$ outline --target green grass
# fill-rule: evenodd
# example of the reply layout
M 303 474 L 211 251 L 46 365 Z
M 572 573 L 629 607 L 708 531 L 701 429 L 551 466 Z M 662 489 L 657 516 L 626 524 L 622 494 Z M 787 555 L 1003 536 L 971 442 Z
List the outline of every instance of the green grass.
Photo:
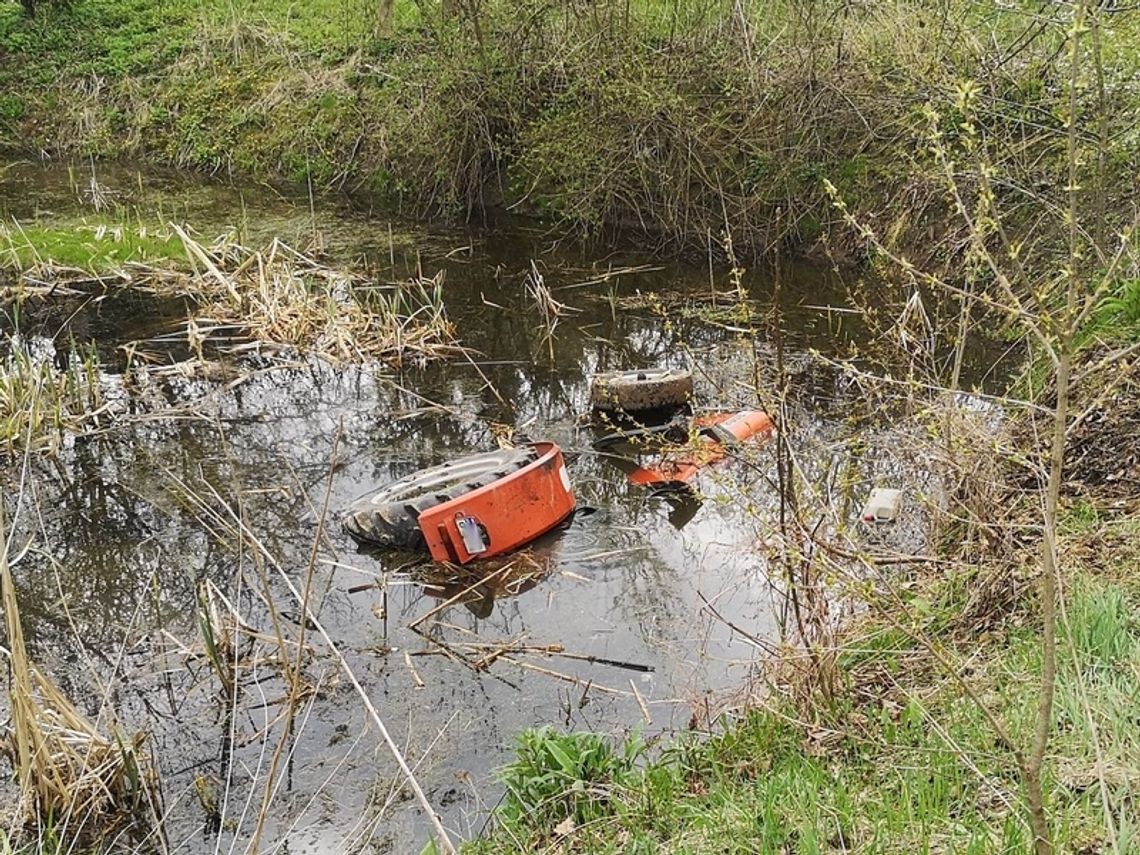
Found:
M 1130 341 L 1140 339 L 1140 279 L 1127 279 L 1120 282 L 1116 288 L 1103 299 L 1089 326 L 1084 335 L 1085 339 L 1090 342 L 1098 340 L 1125 340 Z
M 102 221 L 89 219 L 76 222 L 53 224 L 0 224 L 0 269 L 28 270 L 43 266 L 70 267 L 96 273 L 116 269 L 129 262 L 155 263 L 169 260 L 186 261 L 185 250 L 177 237 L 154 226 L 122 224 L 109 219 Z
M 1078 334 L 1078 350 L 1084 354 L 1090 353 L 1106 345 L 1112 347 L 1140 341 L 1140 279 L 1122 279 L 1109 293 L 1104 296 Z M 1046 354 L 1038 348 L 1028 363 L 1022 367 L 1018 381 L 1012 387 L 1013 393 L 1032 399 L 1050 384 L 1052 375 L 1052 365 Z M 1073 524 L 1074 518 L 1070 515 L 1068 522 Z
M 0 84 L 9 96 L 22 92 L 30 98 L 40 94 L 57 82 L 57 75 L 62 74 L 77 81 L 83 77 L 94 75 L 112 79 L 159 69 L 172 62 L 185 47 L 195 5 L 184 0 L 161 4 L 150 0 L 82 0 L 65 9 L 46 8 L 34 20 L 24 17 L 19 6 L 13 3 L 0 4 L 0 49 L 8 60 L 0 68 Z
M 1006 55 L 1023 32 L 1026 19 L 1014 9 L 996 13 L 955 0 L 946 23 L 924 3 L 856 8 L 836 0 L 816 9 L 786 0 L 750 8 L 751 40 L 744 46 L 730 1 L 549 6 L 525 0 L 493 0 L 479 5 L 478 29 L 464 14 L 443 22 L 435 6 L 395 0 L 390 27 L 380 20 L 380 5 L 359 0 L 205 0 L 79 0 L 29 21 L 10 0 L 0 7 L 0 149 L 116 157 L 138 157 L 211 172 L 312 182 L 317 188 L 364 189 L 414 211 L 466 216 L 487 205 L 508 205 L 595 232 L 615 225 L 704 251 L 728 224 L 740 252 L 782 241 L 804 244 L 826 234 L 836 218 L 821 183 L 828 177 L 856 212 L 877 212 L 886 232 L 904 240 L 926 220 L 948 215 L 940 194 L 921 180 L 927 168 L 916 133 L 919 107 L 962 79 L 989 73 L 991 50 Z M 1022 158 L 1052 182 L 1057 151 L 1040 121 L 1062 110 L 1056 31 L 1049 30 L 988 84 L 987 118 L 999 135 L 1034 141 Z M 1123 105 L 1109 163 L 1122 188 L 1140 166 L 1140 138 L 1122 125 L 1135 96 L 1127 70 L 1135 64 L 1136 15 L 1105 16 L 1109 96 Z M 976 41 L 954 36 L 954 22 L 965 20 L 978 30 Z
M 588 815 L 568 812 L 556 793 L 519 811 L 510 801 L 487 838 L 467 844 L 466 852 L 713 853 L 823 853 L 839 851 L 885 853 L 1025 853 L 1032 848 L 1016 768 L 979 708 L 942 674 L 912 671 L 899 653 L 911 647 L 905 634 L 889 629 L 859 643 L 863 652 L 844 658 L 850 676 L 869 663 L 881 664 L 879 696 L 849 707 L 840 719 L 805 727 L 778 698 L 711 739 L 681 736 L 635 775 L 615 768 L 606 801 Z M 1131 572 L 1140 556 L 1140 526 L 1127 522 L 1115 526 L 1126 535 L 1125 545 L 1105 568 L 1074 568 L 1062 633 L 1055 730 L 1046 767 L 1049 812 L 1060 852 L 1108 851 L 1100 780 L 1102 775 L 1115 813 L 1117 852 L 1135 852 L 1140 843 L 1136 821 L 1125 807 L 1140 794 L 1140 722 L 1135 713 L 1140 696 L 1140 580 Z M 970 679 L 1020 741 L 1027 740 L 1032 725 L 1040 670 L 1039 640 L 1034 627 L 1016 622 L 983 645 L 960 638 L 963 657 L 971 656 Z M 551 767 L 519 760 L 503 772 L 511 790 L 549 778 Z M 572 740 L 546 732 L 540 740 Z M 932 603 L 954 600 L 928 593 Z
M 516 760 L 501 771 L 501 776 L 508 790 L 499 814 L 508 822 L 518 823 L 535 813 L 578 824 L 588 823 L 607 814 L 611 794 L 626 786 L 632 777 L 635 761 L 644 748 L 638 740 L 632 738 L 616 748 L 603 738 L 592 733 L 560 733 L 550 728 L 524 731 L 519 740 Z

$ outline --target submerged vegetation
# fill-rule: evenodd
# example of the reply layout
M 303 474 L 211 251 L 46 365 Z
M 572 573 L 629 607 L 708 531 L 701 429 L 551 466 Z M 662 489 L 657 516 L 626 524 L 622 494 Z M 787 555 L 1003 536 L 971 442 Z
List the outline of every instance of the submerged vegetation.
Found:
M 27 341 L 13 337 L 9 341 L 0 370 L 0 449 L 7 454 L 28 450 L 37 453 L 57 452 L 66 435 L 84 434 L 110 419 L 99 372 L 97 354 L 91 347 L 70 355 L 65 349 L 59 353 L 65 366 L 61 371 L 48 354 L 33 352 Z
M 180 243 L 169 231 L 120 223 L 107 218 L 100 222 L 70 223 L 58 226 L 38 224 L 0 223 L 0 269 L 39 274 L 37 278 L 55 282 L 63 271 L 78 271 L 86 273 L 107 272 L 133 262 L 157 262 L 182 256 Z
M 180 289 L 200 303 L 202 316 L 192 322 L 190 334 L 197 347 L 210 338 L 205 326 L 242 330 L 252 341 L 289 346 L 333 360 L 357 362 L 382 359 L 394 363 L 409 359 L 426 359 L 452 352 L 455 332 L 443 306 L 442 275 L 383 286 L 369 283 L 365 277 L 331 269 L 276 239 L 263 250 L 255 251 L 225 240 L 208 249 L 177 228 L 194 272 L 189 280 L 174 279 L 159 287 Z

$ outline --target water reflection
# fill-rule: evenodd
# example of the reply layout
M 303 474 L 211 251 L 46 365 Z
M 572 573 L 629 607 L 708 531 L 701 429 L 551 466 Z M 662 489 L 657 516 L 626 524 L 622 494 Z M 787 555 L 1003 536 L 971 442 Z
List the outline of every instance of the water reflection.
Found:
M 176 331 L 184 306 L 123 293 L 98 301 L 32 303 L 21 322 L 54 336 L 64 312 L 81 338 L 97 341 L 106 374 L 123 383 L 122 346 L 134 341 L 156 361 L 133 366 L 129 380 L 152 397 L 143 417 L 66 449 L 57 462 L 34 465 L 16 525 L 15 542 L 37 545 L 15 569 L 29 640 L 53 672 L 73 675 L 72 688 L 97 708 L 109 681 L 126 722 L 152 732 L 171 807 L 169 835 L 193 853 L 248 840 L 255 805 L 281 724 L 278 704 L 285 685 L 267 657 L 242 675 L 243 708 L 229 721 L 198 651 L 194 581 L 209 579 L 259 634 L 276 630 L 267 602 L 299 619 L 300 610 L 284 580 L 311 582 L 311 608 L 401 742 L 426 758 L 418 776 L 453 828 L 496 799 L 489 771 L 504 760 L 513 733 L 546 722 L 622 733 L 644 717 L 629 687 L 631 673 L 652 714 L 651 731 L 686 726 L 692 700 L 711 688 L 734 685 L 748 673 L 752 651 L 702 611 L 704 599 L 758 636 L 777 633 L 764 542 L 777 515 L 770 448 L 717 467 L 686 494 L 657 495 L 629 484 L 620 468 L 627 455 L 593 448 L 596 432 L 580 420 L 589 403 L 588 377 L 597 370 L 658 365 L 694 368 L 697 408 L 761 407 L 774 379 L 774 355 L 762 321 L 771 289 L 766 271 L 752 271 L 745 281 L 755 308 L 744 321 L 709 311 L 707 270 L 673 266 L 622 275 L 599 286 L 571 287 L 599 273 L 576 252 L 547 253 L 540 236 L 523 231 L 434 230 L 396 223 L 390 247 L 387 221 L 333 201 L 315 211 L 257 189 L 216 186 L 166 173 L 144 181 L 101 168 L 100 181 L 121 183 L 134 205 L 181 213 L 209 234 L 235 223 L 257 236 L 324 233 L 332 259 L 364 260 L 384 276 L 398 279 L 416 267 L 446 271 L 445 304 L 472 359 L 395 369 L 381 364 L 337 368 L 299 356 L 249 356 L 233 364 L 241 382 L 222 384 L 168 369 L 187 353 Z M 558 443 L 566 450 L 579 507 L 597 509 L 528 551 L 486 568 L 484 579 L 407 563 L 410 558 L 361 552 L 322 512 L 422 467 L 494 447 L 505 429 Z M 391 852 L 415 851 L 423 821 L 407 803 L 387 799 L 393 769 L 380 757 L 355 695 L 311 634 L 303 671 L 312 686 L 270 833 L 299 846 L 322 840 L 334 849 L 386 836 Z M 847 305 L 846 284 L 830 271 L 792 266 L 785 284 L 787 361 L 797 368 L 785 430 L 810 481 L 893 479 L 924 465 L 899 453 L 897 426 L 863 424 L 860 456 L 849 459 L 857 390 L 806 353 L 841 354 L 864 333 L 859 318 L 809 308 Z M 20 167 L 0 177 L 0 209 L 14 216 L 64 217 L 78 205 L 64 175 Z M 556 299 L 573 307 L 548 341 L 520 279 L 533 257 L 545 259 L 544 276 Z M 215 841 L 206 841 L 193 787 L 199 769 L 233 785 L 233 800 Z M 21 471 L 3 470 L 5 510 L 12 521 Z M 555 645 L 581 657 L 550 661 L 533 651 Z M 514 652 L 474 669 L 470 662 L 506 644 Z M 654 670 L 630 672 L 603 662 L 636 662 Z M 645 258 L 626 251 L 611 264 L 642 264 Z

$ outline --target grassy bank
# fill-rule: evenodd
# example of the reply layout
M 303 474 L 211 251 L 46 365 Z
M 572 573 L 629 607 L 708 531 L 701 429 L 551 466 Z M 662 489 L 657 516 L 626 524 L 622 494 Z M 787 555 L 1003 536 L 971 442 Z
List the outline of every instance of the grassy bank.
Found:
M 982 9 L 971 4 L 863 6 L 790 0 L 761 5 L 636 2 L 553 7 L 517 0 L 457 5 L 448 17 L 438 5 L 397 1 L 386 16 L 383 4 L 345 2 L 192 4 L 185 0 L 78 0 L 28 20 L 15 3 L 0 6 L 0 146 L 34 154 L 135 157 L 220 173 L 312 182 L 318 188 L 369 191 L 413 212 L 476 217 L 485 207 L 502 206 L 550 217 L 589 231 L 618 227 L 652 241 L 705 251 L 728 228 L 740 250 L 764 250 L 784 241 L 805 247 L 828 232 L 834 218 L 822 181 L 830 179 L 847 201 L 898 238 L 927 244 L 943 235 L 945 199 L 930 182 L 922 107 L 931 102 L 953 122 L 957 87 L 963 80 L 976 80 L 1002 169 L 1025 187 L 1058 184 L 1057 138 L 1063 123 L 1063 94 L 1057 67 L 1066 22 L 1041 18 L 1034 8 Z M 1103 95 L 1113 105 L 1111 187 L 1125 190 L 1138 165 L 1135 14 L 1105 15 Z
M 881 620 L 863 620 L 848 628 L 837 650 L 845 684 L 837 707 L 795 705 L 778 693 L 713 738 L 679 739 L 645 769 L 629 769 L 620 750 L 602 762 L 589 758 L 588 745 L 577 736 L 529 735 L 505 777 L 510 791 L 496 830 L 464 850 L 475 853 L 526 852 L 822 853 L 827 852 L 1025 852 L 1033 849 L 1017 772 L 986 716 L 913 636 Z M 1133 805 L 1140 788 L 1140 726 L 1133 711 L 1140 688 L 1140 626 L 1135 617 L 1140 588 L 1133 570 L 1140 559 L 1140 526 L 1136 521 L 1100 516 L 1084 505 L 1068 512 L 1064 550 L 1078 562 L 1067 593 L 1057 703 L 1057 736 L 1050 753 L 1046 789 L 1059 852 L 1134 852 L 1140 843 Z M 931 575 L 908 584 L 911 605 L 922 603 L 922 631 L 955 659 L 978 693 L 1019 739 L 1031 730 L 1041 669 L 1040 642 L 1029 595 L 985 626 L 961 621 L 972 592 L 958 580 Z

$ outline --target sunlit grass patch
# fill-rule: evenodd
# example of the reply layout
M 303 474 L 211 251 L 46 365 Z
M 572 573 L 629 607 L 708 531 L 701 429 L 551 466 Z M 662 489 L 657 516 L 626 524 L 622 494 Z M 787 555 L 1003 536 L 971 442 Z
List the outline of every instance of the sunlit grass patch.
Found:
M 48 271 L 66 268 L 94 274 L 118 269 L 129 263 L 141 262 L 152 263 L 168 260 L 185 260 L 185 253 L 179 240 L 170 232 L 159 227 L 108 222 L 84 222 L 53 224 L 0 223 L 0 267 L 21 271 Z

